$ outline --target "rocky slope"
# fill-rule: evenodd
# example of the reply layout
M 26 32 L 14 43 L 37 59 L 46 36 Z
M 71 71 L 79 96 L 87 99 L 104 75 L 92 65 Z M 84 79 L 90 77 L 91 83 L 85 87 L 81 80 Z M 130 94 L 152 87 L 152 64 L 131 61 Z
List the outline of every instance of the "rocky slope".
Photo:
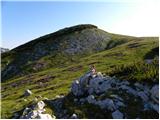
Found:
M 17 75 L 21 75 L 33 72 L 47 68 L 52 66 L 56 67 L 57 66 L 62 65 L 66 62 L 64 61 L 72 62 L 81 57 L 92 54 L 93 53 L 112 48 L 118 45 L 126 42 L 130 39 L 134 39 L 134 37 L 123 36 L 119 35 L 114 35 L 106 32 L 93 25 L 79 25 L 63 29 L 53 33 L 43 36 L 25 44 L 18 47 L 5 54 L 2 54 L 2 80 L 4 80 L 8 79 Z
M 75 97 L 74 101 L 78 103 L 83 104 L 87 103 L 99 106 L 102 109 L 107 111 L 106 114 L 111 114 L 112 118 L 116 119 L 131 118 L 136 118 L 153 117 L 155 116 L 149 116 L 150 114 L 155 115 L 156 119 L 156 114 L 158 117 L 159 111 L 159 84 L 156 84 L 150 85 L 146 83 L 141 83 L 137 82 L 133 83 L 126 80 L 121 81 L 114 77 L 111 77 L 107 76 L 103 77 L 103 75 L 99 73 L 97 76 L 91 79 L 89 78 L 90 74 L 90 73 L 83 75 L 79 80 L 74 81 L 72 85 L 72 90 L 71 90 Z M 144 113 L 148 113 L 148 116 L 143 116 Z M 135 104 L 135 106 L 131 106 L 131 104 Z M 87 84 L 88 79 L 89 80 L 89 84 Z M 137 107 L 138 108 L 133 108 L 133 107 Z
M 133 83 L 126 80 L 120 80 L 115 77 L 104 76 L 99 72 L 96 76 L 92 78 L 90 77 L 90 73 L 87 73 L 72 83 L 71 92 L 66 96 L 58 96 L 54 99 L 53 100 L 45 99 L 43 103 L 43 101 L 38 102 L 37 106 L 38 105 L 40 106 L 41 110 L 32 110 L 32 112 L 26 112 L 29 108 L 25 108 L 23 114 L 20 118 L 46 118 L 46 120 L 48 115 L 50 119 L 54 114 L 56 118 L 63 119 L 69 118 L 74 119 L 80 119 L 84 118 L 84 114 L 88 115 L 87 118 L 98 118 L 121 119 L 129 119 L 158 118 L 159 114 L 159 84 L 154 84 L 150 85 L 146 83 L 141 83 L 137 82 Z M 41 114 L 41 112 L 38 115 L 37 111 L 40 111 L 44 112 L 42 110 L 44 106 L 44 102 L 52 108 L 55 112 L 55 113 L 51 115 Z M 88 109 L 87 113 L 79 112 L 80 111 L 88 108 L 80 108 L 80 106 L 84 106 L 88 104 L 93 107 L 89 108 Z M 95 115 L 92 115 L 96 108 L 99 111 L 93 114 Z M 69 101 L 70 102 L 72 106 L 67 105 L 67 101 Z M 80 110 L 76 110 L 75 105 Z M 71 110 L 71 108 L 75 109 L 75 110 Z M 24 113 L 26 114 L 25 116 Z

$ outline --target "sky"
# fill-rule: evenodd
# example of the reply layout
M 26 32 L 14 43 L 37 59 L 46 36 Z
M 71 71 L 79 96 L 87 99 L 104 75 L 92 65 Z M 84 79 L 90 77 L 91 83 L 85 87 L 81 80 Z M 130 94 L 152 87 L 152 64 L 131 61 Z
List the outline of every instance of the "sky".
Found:
M 104 30 L 108 32 L 120 34 L 140 37 L 141 36 L 159 36 L 160 29 L 160 25 L 159 23 L 160 19 L 159 14 L 159 0 L 141 0 L 140 2 L 136 0 L 130 1 L 130 2 L 122 0 L 112 0 L 105 1 L 99 0 L 90 1 L 92 0 L 84 1 L 86 0 L 78 1 L 47 1 L 19 1 L 10 0 L 6 1 L 2 1 L 1 4 L 1 42 L 0 46 L 2 47 L 11 49 L 32 40 L 36 38 L 56 31 L 63 28 L 68 27 L 79 24 L 93 24 Z

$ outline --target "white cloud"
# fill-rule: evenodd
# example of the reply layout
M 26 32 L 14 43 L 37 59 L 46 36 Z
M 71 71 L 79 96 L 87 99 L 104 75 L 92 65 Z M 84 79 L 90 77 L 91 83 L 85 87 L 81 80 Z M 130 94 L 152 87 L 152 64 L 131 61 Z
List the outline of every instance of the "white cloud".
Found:
M 116 33 L 129 35 L 140 36 L 159 36 L 160 30 L 160 16 L 158 12 L 160 11 L 159 8 L 159 2 L 146 2 L 142 3 L 135 4 L 134 12 L 130 14 L 126 14 L 126 16 L 119 19 L 118 20 L 111 28 L 103 28 L 106 29 L 108 31 Z

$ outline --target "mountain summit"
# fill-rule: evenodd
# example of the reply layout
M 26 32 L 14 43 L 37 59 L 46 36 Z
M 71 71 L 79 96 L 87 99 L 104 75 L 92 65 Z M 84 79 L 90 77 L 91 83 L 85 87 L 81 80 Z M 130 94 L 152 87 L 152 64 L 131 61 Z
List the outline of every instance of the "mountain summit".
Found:
M 2 54 L 2 80 L 5 80 L 17 75 L 22 75 L 27 73 L 28 72 L 35 71 L 53 66 L 61 65 L 59 64 L 66 65 L 64 64 L 67 60 L 68 62 L 72 61 L 72 62 L 77 60 L 75 59 L 77 59 L 90 54 L 112 48 L 118 45 L 126 42 L 130 39 L 132 39 L 135 37 L 130 37 L 128 38 L 127 36 L 115 35 L 104 31 L 100 29 L 97 26 L 93 25 L 88 24 L 84 25 L 79 25 L 67 28 L 62 29 L 58 31 L 38 38 L 18 47 L 5 54 Z

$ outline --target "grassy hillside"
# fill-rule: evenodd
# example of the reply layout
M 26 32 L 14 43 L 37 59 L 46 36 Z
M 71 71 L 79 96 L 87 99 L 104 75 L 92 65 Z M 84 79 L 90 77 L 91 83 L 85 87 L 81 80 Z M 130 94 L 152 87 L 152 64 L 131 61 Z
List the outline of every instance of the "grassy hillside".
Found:
M 31 103 L 35 96 L 40 95 L 43 97 L 46 97 L 50 99 L 55 97 L 57 95 L 61 95 L 61 94 L 65 95 L 69 93 L 71 84 L 76 78 L 78 78 L 86 72 L 88 71 L 88 67 L 91 63 L 95 65 L 97 70 L 108 75 L 114 76 L 114 75 L 121 79 L 125 80 L 125 79 L 133 81 L 143 81 L 151 83 L 158 82 L 158 72 L 159 74 L 158 67 L 158 52 L 159 48 L 158 43 L 158 38 L 156 37 L 140 38 L 132 37 L 110 34 L 110 39 L 105 46 L 104 50 L 97 51 L 93 51 L 92 54 L 88 54 L 83 56 L 79 55 L 70 55 L 66 59 L 66 56 L 61 54 L 57 55 L 56 58 L 51 55 L 47 55 L 41 58 L 36 61 L 28 61 L 22 68 L 25 72 L 21 76 L 17 76 L 9 77 L 7 81 L 2 82 L 2 104 L 1 102 L 2 110 L 2 118 L 11 118 L 15 112 L 22 110 L 26 106 Z M 4 68 L 6 63 L 14 60 L 17 55 L 17 51 L 14 50 L 2 55 L 2 67 Z M 32 69 L 36 63 L 46 63 L 48 66 L 44 69 L 34 70 Z M 27 98 L 21 97 L 26 89 L 30 89 L 33 93 L 33 95 Z M 153 59 L 151 63 L 147 63 L 145 59 Z M 52 110 L 48 106 L 48 111 Z
M 32 41 L 18 47 L 10 51 L 3 54 L 2 55 L 2 81 L 10 79 L 10 78 L 24 76 L 24 75 L 40 71 L 53 67 L 65 67 L 69 65 L 74 63 L 79 62 L 78 59 L 104 50 L 110 49 L 119 45 L 138 38 L 120 35 L 114 34 L 109 33 L 97 28 L 96 26 L 90 25 L 80 25 L 72 27 L 63 29 L 54 33 L 49 34 L 36 39 Z

